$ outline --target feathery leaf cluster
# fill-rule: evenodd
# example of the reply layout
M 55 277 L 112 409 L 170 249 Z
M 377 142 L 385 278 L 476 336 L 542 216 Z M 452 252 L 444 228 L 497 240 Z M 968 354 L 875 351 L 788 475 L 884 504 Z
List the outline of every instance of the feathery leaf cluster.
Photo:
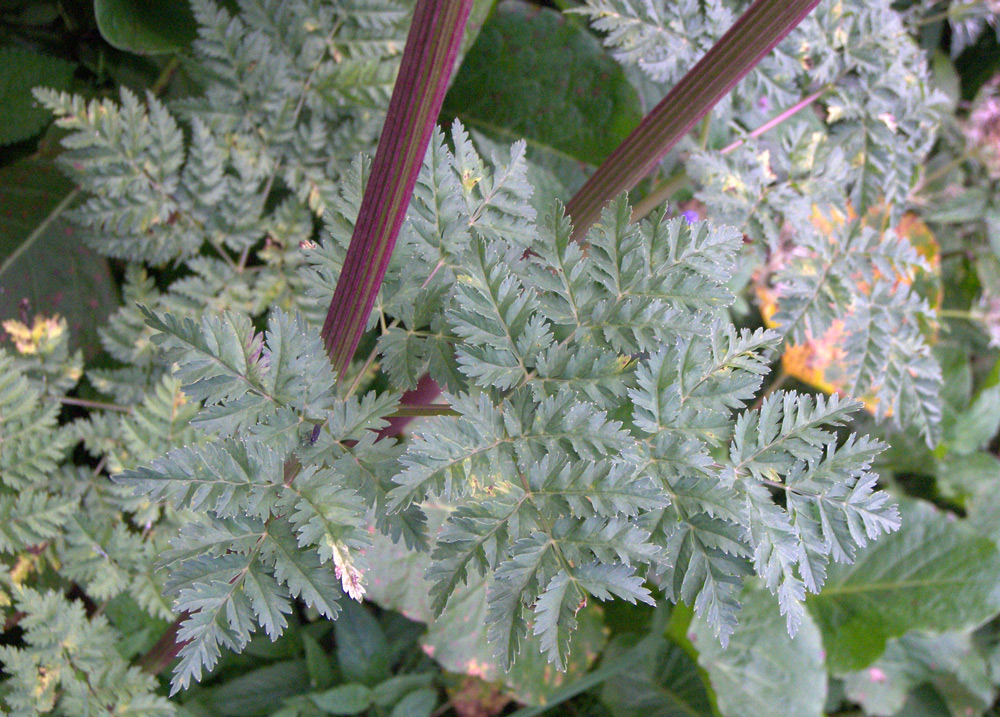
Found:
M 706 145 L 691 145 L 686 169 L 702 185 L 698 194 L 709 219 L 736 226 L 754 240 L 758 257 L 780 265 L 793 241 L 795 251 L 813 251 L 811 259 L 796 262 L 776 279 L 783 290 L 790 280 L 800 284 L 777 320 L 788 343 L 822 335 L 804 331 L 804 324 L 828 325 L 832 312 L 845 321 L 844 331 L 854 350 L 847 383 L 851 397 L 876 396 L 879 417 L 893 416 L 898 425 L 918 428 L 931 444 L 937 439 L 940 420 L 940 372 L 918 327 L 930 310 L 906 290 L 896 292 L 896 273 L 867 271 L 867 292 L 844 280 L 837 267 L 854 252 L 868 253 L 856 245 L 877 243 L 879 254 L 899 256 L 911 251 L 906 241 L 888 231 L 880 238 L 860 239 L 857 221 L 819 243 L 810 227 L 810 216 L 847 207 L 862 217 L 871 210 L 886 212 L 890 230 L 899 219 L 923 157 L 931 150 L 945 97 L 930 88 L 926 63 L 888 2 L 824 2 L 736 88 L 730 100 L 714 112 L 726 131 Z M 728 2 L 633 2 L 629 0 L 589 0 L 578 12 L 587 15 L 621 62 L 638 67 L 646 77 L 651 101 L 657 101 L 706 48 L 729 28 L 740 4 Z M 745 134 L 819 89 L 825 123 L 802 111 L 758 139 L 748 139 Z M 747 140 L 731 151 L 716 151 L 731 140 Z M 806 263 L 819 272 L 812 276 L 802 273 Z
M 525 218 L 511 218 L 513 240 L 481 234 L 472 222 L 444 222 L 472 227 L 469 247 L 449 263 L 456 283 L 441 311 L 454 344 L 464 390 L 447 397 L 460 416 L 433 418 L 421 427 L 401 459 L 403 469 L 388 497 L 390 509 L 402 509 L 432 497 L 457 505 L 437 539 L 429 572 L 434 608 L 441 611 L 452 591 L 474 571 L 492 575 L 489 591 L 490 634 L 501 665 L 511 665 L 531 621 L 551 660 L 563 662 L 576 611 L 589 597 L 647 600 L 641 578 L 655 576 L 671 598 L 691 601 L 724 641 L 736 626 L 741 578 L 757 571 L 778 596 L 792 632 L 799 624 L 806 589 L 819 590 L 826 559 L 852 560 L 854 547 L 899 524 L 883 493 L 872 494 L 867 470 L 880 444 L 852 438 L 839 447 L 834 431 L 859 404 L 779 393 L 735 419 L 760 388 L 770 353 L 781 341 L 776 332 L 735 330 L 724 311 L 734 298 L 727 288 L 742 241 L 738 232 L 657 214 L 635 226 L 626 197 L 619 197 L 588 234 L 586 248 L 569 241 L 571 226 L 557 205 L 526 244 L 521 242 Z M 771 491 L 795 495 L 779 506 Z M 382 346 L 390 366 L 395 343 Z M 728 459 L 718 452 L 731 441 Z
M 364 434 L 385 425 L 380 418 L 394 406 L 390 394 L 338 403 L 333 397 L 334 375 L 319 340 L 300 318 L 274 311 L 263 334 L 255 334 L 249 319 L 233 314 L 204 318 L 201 324 L 146 312 L 155 340 L 176 364 L 175 375 L 183 382 L 185 394 L 204 403 L 193 424 L 222 440 L 180 447 L 146 465 L 117 475 L 116 482 L 134 486 L 154 500 L 167 502 L 174 510 L 192 511 L 199 518 L 187 521 L 161 561 L 170 571 L 165 592 L 176 597 L 175 608 L 191 614 L 181 625 L 177 638 L 185 642 L 174 680 L 174 690 L 182 689 L 216 664 L 221 646 L 240 651 L 259 626 L 273 641 L 284 631 L 293 598 L 300 598 L 329 619 L 336 618 L 341 588 L 357 600 L 362 596 L 361 575 L 352 552 L 367 545 L 367 534 L 362 530 L 366 496 L 373 504 L 380 487 L 373 468 L 386 446 L 374 447 Z M 361 471 L 339 471 L 335 465 L 344 459 L 358 463 Z

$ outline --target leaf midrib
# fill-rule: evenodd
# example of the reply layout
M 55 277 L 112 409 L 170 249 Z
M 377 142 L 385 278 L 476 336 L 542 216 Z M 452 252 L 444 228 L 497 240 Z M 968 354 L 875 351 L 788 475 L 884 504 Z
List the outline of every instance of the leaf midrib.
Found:
M 824 586 L 821 592 L 812 598 L 812 600 L 822 600 L 825 596 L 859 594 L 867 592 L 874 592 L 905 589 L 919 587 L 935 587 L 951 585 L 967 585 L 987 582 L 973 577 L 949 577 L 949 578 L 905 580 L 888 582 L 869 583 L 858 585 Z

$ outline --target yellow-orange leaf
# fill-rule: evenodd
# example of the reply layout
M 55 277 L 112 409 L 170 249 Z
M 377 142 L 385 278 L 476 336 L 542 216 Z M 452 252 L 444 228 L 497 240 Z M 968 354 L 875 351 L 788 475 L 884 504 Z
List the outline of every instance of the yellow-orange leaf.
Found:
M 845 388 L 851 379 L 844 347 L 848 338 L 845 319 L 838 319 L 833 321 L 823 335 L 809 338 L 805 343 L 787 345 L 782 357 L 782 367 L 786 374 L 829 394 L 835 393 L 846 394 Z M 907 239 L 928 264 L 931 271 L 918 271 L 915 276 L 897 275 L 893 291 L 901 285 L 912 286 L 918 294 L 936 308 L 940 307 L 943 293 L 940 272 L 940 256 L 939 245 L 934 235 L 925 223 L 913 213 L 906 213 L 895 227 L 896 236 Z M 764 323 L 770 328 L 776 328 L 777 324 L 773 319 L 780 306 L 780 296 L 769 283 L 769 277 L 762 274 L 755 277 L 755 289 Z M 832 236 L 834 230 L 858 217 L 849 204 L 844 211 L 831 207 L 822 212 L 815 208 L 811 220 L 814 226 L 824 234 Z M 885 229 L 888 222 L 888 213 L 884 207 L 875 207 L 864 216 L 863 223 L 877 229 Z M 852 397 L 863 402 L 867 410 L 874 413 L 878 402 L 873 390 L 865 394 Z M 923 328 L 929 339 L 935 341 L 937 326 L 930 325 Z M 864 293 L 869 293 L 871 289 L 859 281 L 858 287 Z

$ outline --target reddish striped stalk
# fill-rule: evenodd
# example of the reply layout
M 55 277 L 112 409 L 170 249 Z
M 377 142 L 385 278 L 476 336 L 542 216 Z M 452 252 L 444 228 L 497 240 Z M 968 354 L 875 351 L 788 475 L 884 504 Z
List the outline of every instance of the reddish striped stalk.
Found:
M 608 202 L 623 191 L 631 189 L 651 172 L 673 147 L 742 79 L 816 7 L 820 0 L 756 0 L 728 31 L 684 77 L 607 159 L 568 203 L 566 209 L 573 220 L 573 239 L 580 240 L 599 217 L 602 209 Z
M 343 377 L 364 331 L 367 319 L 373 307 L 402 224 L 435 123 L 439 114 L 474 0 L 417 0 L 413 18 L 371 173 L 345 260 L 322 331 L 325 346 L 339 377 Z

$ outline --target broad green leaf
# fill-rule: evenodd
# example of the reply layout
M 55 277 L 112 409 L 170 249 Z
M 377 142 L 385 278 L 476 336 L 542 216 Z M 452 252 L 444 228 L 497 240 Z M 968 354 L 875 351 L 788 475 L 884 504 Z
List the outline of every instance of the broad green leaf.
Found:
M 558 671 L 541 650 L 540 637 L 530 634 L 524 641 L 516 662 L 509 672 L 505 673 L 497 666 L 494 656 L 495 647 L 487 641 L 486 583 L 479 582 L 475 586 L 462 589 L 452 599 L 442 615 L 431 623 L 422 642 L 425 651 L 447 670 L 478 676 L 488 681 L 503 681 L 514 699 L 527 704 L 544 704 L 548 695 L 582 677 L 601 651 L 606 640 L 602 623 L 602 608 L 592 603 L 576 614 L 577 627 L 571 636 L 566 672 Z
M 972 374 L 969 359 L 969 350 L 963 343 L 952 341 L 940 341 L 934 348 L 934 355 L 941 367 L 943 384 L 941 393 L 943 402 L 948 409 L 961 410 L 968 406 L 972 390 Z
M 986 231 L 993 257 L 1000 258 L 1000 208 L 992 206 L 985 212 L 984 218 L 986 225 Z
M 58 90 L 67 90 L 76 65 L 64 60 L 28 50 L 4 46 L 0 51 L 0 136 L 0 146 L 27 139 L 40 131 L 51 119 L 51 114 L 35 102 L 31 92 L 33 88 L 41 86 Z
M 392 710 L 391 717 L 430 717 L 437 706 L 438 698 L 436 690 L 429 688 L 422 688 L 406 695 Z
M 921 501 L 905 500 L 900 504 L 902 528 L 897 532 L 881 537 L 860 554 L 853 565 L 836 564 L 830 566 L 827 581 L 821 594 L 808 596 L 807 606 L 822 631 L 830 669 L 835 674 L 861 669 L 876 660 L 884 652 L 887 639 L 901 636 L 912 630 L 959 630 L 977 626 L 1000 612 L 1000 555 L 995 544 L 960 521 Z
M 939 50 L 935 50 L 932 55 L 930 65 L 934 80 L 934 86 L 946 95 L 948 102 L 948 109 L 952 112 L 961 98 L 961 80 L 950 57 Z
M 486 21 L 493 10 L 497 0 L 474 0 L 466 25 L 457 62 L 461 64 L 465 55 L 474 44 Z
M 788 637 L 785 620 L 772 596 L 762 589 L 747 589 L 741 598 L 743 606 L 739 614 L 740 624 L 730 639 L 728 648 L 722 648 L 709 625 L 703 620 L 696 618 L 692 621 L 690 638 L 699 651 L 698 664 L 707 671 L 716 694 L 719 709 L 726 717 L 743 717 L 747 715 L 793 715 L 800 717 L 822 714 L 827 692 L 827 678 L 823 663 L 823 646 L 819 630 L 807 613 L 795 638 Z
M 267 635 L 260 631 L 253 634 L 245 649 L 243 654 L 254 660 L 272 662 L 295 659 L 302 656 L 302 651 L 299 647 L 300 637 L 304 637 L 305 633 L 301 630 L 297 620 L 292 620 L 280 639 L 273 642 Z M 324 627 L 323 623 L 312 623 L 312 626 Z M 309 631 L 314 635 L 318 634 L 315 629 Z M 237 655 L 227 656 L 227 657 L 240 659 Z
M 71 336 L 71 345 L 83 347 L 86 359 L 101 351 L 96 332 L 118 303 L 107 260 L 85 246 L 76 228 L 70 225 L 63 215 L 79 194 L 72 184 L 61 175 L 52 162 L 41 159 L 27 159 L 0 169 L 0 319 L 20 318 L 22 302 L 26 300 L 28 318 L 39 312 L 48 316 L 58 313 L 67 319 Z
M 118 49 L 145 55 L 171 53 L 185 48 L 196 36 L 196 25 L 188 0 L 94 0 L 94 10 L 98 27 L 105 40 Z
M 104 611 L 110 622 L 118 631 L 123 638 L 116 645 L 119 654 L 128 661 L 143 654 L 151 648 L 169 625 L 167 621 L 158 617 L 153 617 L 137 603 L 131 594 L 123 592 L 108 602 Z
M 506 144 L 523 137 L 538 154 L 597 165 L 610 154 L 642 118 L 637 94 L 626 79 L 623 70 L 609 57 L 597 39 L 576 23 L 569 22 L 556 12 L 519 2 L 502 2 L 483 27 L 476 42 L 467 55 L 445 100 L 444 113 L 459 118 L 466 126 L 483 132 Z
M 967 455 L 987 446 L 1000 428 L 1000 382 L 998 382 L 998 369 L 998 363 L 966 409 L 956 413 L 943 426 L 940 451 L 944 449 L 962 455 Z
M 273 707 L 280 704 L 284 698 L 304 692 L 308 689 L 307 671 L 303 660 L 287 660 L 246 672 L 241 675 L 209 689 L 199 695 L 197 702 L 207 708 L 211 714 L 223 717 L 261 717 L 271 714 Z
M 845 676 L 845 691 L 851 700 L 860 704 L 868 715 L 895 715 L 902 710 L 908 694 L 913 688 L 925 683 L 932 685 L 948 705 L 950 714 L 982 714 L 993 702 L 995 691 L 991 684 L 985 660 L 969 635 L 953 632 L 943 634 L 911 633 L 888 642 L 885 654 L 869 667 Z
M 898 714 L 907 717 L 939 717 L 948 714 L 948 706 L 944 699 L 932 685 L 924 684 L 914 689 L 907 697 L 905 704 Z
M 971 401 L 967 390 L 964 395 L 958 393 L 959 400 L 948 406 L 943 415 L 941 437 L 941 442 L 934 451 L 935 456 L 950 457 L 967 456 L 987 447 L 1000 428 L 1000 363 L 997 363 L 982 382 Z M 965 366 L 968 373 L 968 360 L 966 356 Z
M 991 195 L 989 191 L 983 188 L 973 186 L 965 189 L 955 197 L 944 199 L 925 215 L 926 221 L 939 224 L 964 224 L 982 219 L 987 209 Z
M 337 686 L 319 694 L 311 695 L 310 699 L 313 703 L 323 714 L 334 715 L 349 715 L 358 714 L 368 709 L 372 702 L 372 690 L 364 685 L 352 683 Z
M 424 673 L 396 675 L 382 682 L 373 689 L 373 702 L 383 708 L 391 708 L 401 702 L 410 693 L 427 688 L 433 682 L 433 674 L 429 672 Z
M 370 567 L 366 574 L 366 597 L 382 608 L 399 612 L 409 620 L 426 623 L 430 621 L 433 614 L 429 592 L 430 584 L 421 577 L 430 560 L 429 552 L 408 551 L 402 542 L 396 543 L 377 532 L 371 536 L 373 545 L 364 551 L 364 556 Z M 424 507 L 428 517 L 428 534 L 433 536 L 443 522 L 444 514 L 440 508 Z
M 301 637 L 305 655 L 305 662 L 309 679 L 309 686 L 314 689 L 322 689 L 330 687 L 335 681 L 336 677 L 335 671 L 330 657 L 327 653 L 312 636 L 303 633 Z
M 59 19 L 60 13 L 59 0 L 6 0 L 2 4 L 4 9 L 17 24 L 33 26 L 47 25 Z
M 1000 459 L 984 450 L 968 455 L 951 455 L 935 463 L 937 487 L 940 494 L 959 505 L 970 509 L 980 502 L 994 502 L 996 486 L 1000 485 Z
M 337 656 L 341 672 L 348 681 L 374 685 L 389 677 L 388 647 L 385 636 L 377 621 L 362 605 L 346 599 L 341 606 L 341 613 L 334 624 Z
M 693 715 L 707 715 L 711 713 L 711 704 L 696 664 L 679 646 L 656 635 L 655 644 L 640 664 L 615 676 L 604 684 L 600 699 L 615 717 L 645 717 L 649 715 L 687 717 Z M 613 639 L 602 655 L 602 664 L 613 664 L 635 645 L 635 636 L 621 635 Z
M 419 639 L 424 631 L 424 627 L 421 623 L 410 620 L 398 613 L 393 612 L 381 616 L 380 623 L 385 631 L 389 648 L 390 664 L 397 664 L 419 646 Z
M 988 537 L 1000 548 L 1000 503 L 995 499 L 996 486 L 1000 484 L 1000 466 L 995 473 L 984 481 L 985 485 L 982 492 L 969 501 L 968 508 L 968 524 L 972 531 L 981 536 Z M 990 454 L 995 466 L 998 461 Z

